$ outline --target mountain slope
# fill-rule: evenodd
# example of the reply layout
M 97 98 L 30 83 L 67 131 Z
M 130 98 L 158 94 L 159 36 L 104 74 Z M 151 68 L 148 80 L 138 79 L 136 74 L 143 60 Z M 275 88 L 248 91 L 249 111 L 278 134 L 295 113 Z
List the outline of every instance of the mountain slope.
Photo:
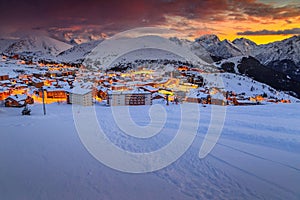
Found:
M 21 39 L 11 44 L 4 52 L 7 54 L 11 54 L 11 55 L 15 54 L 24 55 L 29 55 L 35 57 L 49 58 L 54 57 L 60 53 L 72 47 L 73 46 L 65 43 L 46 36 L 30 36 Z
M 292 37 L 284 40 L 258 46 L 252 50 L 251 54 L 264 64 L 267 64 L 273 61 L 284 60 L 284 59 L 293 60 L 296 64 L 300 64 L 300 36 L 294 36 Z
M 104 69 L 110 68 L 115 61 L 119 59 L 129 60 L 126 57 L 126 55 L 130 55 L 130 60 L 141 60 L 145 59 L 145 54 L 136 54 L 134 59 L 130 53 L 140 50 L 151 50 L 151 54 L 154 55 L 153 49 L 163 50 L 159 52 L 165 52 L 177 55 L 178 60 L 186 61 L 197 64 L 206 66 L 209 64 L 204 61 L 200 59 L 187 48 L 184 46 L 180 46 L 176 44 L 168 39 L 162 37 L 150 35 L 148 36 L 144 36 L 133 38 L 127 38 L 129 37 L 112 39 L 103 41 L 100 45 L 95 48 L 92 52 L 85 60 L 85 65 L 96 68 L 100 66 Z M 163 54 L 159 56 L 163 58 Z
M 232 43 L 237 47 L 238 47 L 241 52 L 245 55 L 251 55 L 251 53 L 253 49 L 257 48 L 257 44 L 250 40 L 245 38 L 237 38 L 239 39 L 235 39 Z
M 0 39 L 0 53 L 1 53 L 7 49 L 12 43 L 16 42 L 16 40 L 14 39 Z
M 272 69 L 262 64 L 256 59 L 250 56 L 251 57 L 238 57 L 235 59 L 232 58 L 227 60 L 222 61 L 219 65 L 224 71 L 245 75 L 252 78 L 257 81 L 267 84 L 274 88 L 278 90 L 285 91 L 291 91 L 293 96 L 300 97 L 300 82 L 291 78 L 285 74 Z
M 234 57 L 235 56 L 239 56 L 243 55 L 243 52 L 236 46 L 231 42 L 227 40 L 220 41 L 218 37 L 215 35 L 205 35 L 198 38 L 194 41 L 194 45 L 197 44 L 201 46 L 210 53 L 212 57 L 214 60 L 218 60 L 226 58 Z
M 243 58 L 240 65 L 238 65 L 239 71 L 244 74 L 251 77 L 255 77 L 253 78 L 258 81 L 263 82 L 277 89 L 287 91 L 292 91 L 296 93 L 299 98 L 300 96 L 300 82 L 297 81 L 292 79 L 283 73 L 277 72 L 262 65 L 256 60 L 254 58 L 250 57 L 248 58 Z
M 83 62 L 84 58 L 101 42 L 104 40 L 96 40 L 98 41 L 94 41 L 77 45 L 65 51 L 58 54 L 57 59 L 58 61 L 74 63 L 79 63 Z

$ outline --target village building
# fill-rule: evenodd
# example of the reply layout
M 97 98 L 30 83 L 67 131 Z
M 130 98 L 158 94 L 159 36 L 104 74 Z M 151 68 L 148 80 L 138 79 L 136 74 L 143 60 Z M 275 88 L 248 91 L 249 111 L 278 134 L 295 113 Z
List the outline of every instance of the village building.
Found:
M 209 94 L 202 92 L 198 92 L 200 93 L 191 94 L 186 97 L 186 102 L 193 103 L 197 103 L 208 104 L 209 102 L 208 103 L 209 98 Z
M 5 81 L 0 81 L 0 85 L 3 86 L 11 86 L 11 81 L 9 80 L 3 80 Z
M 93 104 L 93 99 L 92 90 L 90 89 L 86 89 L 78 87 L 75 87 L 69 92 L 68 97 L 68 103 L 73 104 L 85 106 L 92 106 Z
M 0 101 L 1 101 L 5 100 L 9 95 L 10 97 L 11 92 L 10 94 L 10 91 L 8 87 L 4 87 L 0 86 Z
M 9 79 L 9 75 L 5 74 L 0 74 L 0 81 L 4 81 Z
M 118 83 L 114 83 L 111 85 L 111 89 L 114 90 L 127 90 L 128 89 L 126 85 Z
M 44 86 L 44 82 L 40 79 L 33 77 L 32 76 L 31 83 L 32 81 L 32 86 L 34 86 L 36 88 L 40 88 Z
M 160 100 L 165 99 L 166 99 L 165 95 L 157 92 L 155 93 L 153 93 L 152 96 L 152 100 L 157 100 L 162 99 Z
M 28 91 L 28 85 L 26 84 L 16 83 L 18 84 L 15 84 L 13 88 L 11 90 L 11 94 L 15 95 L 20 94 L 26 94 Z
M 33 104 L 34 102 L 33 98 L 29 97 L 31 96 L 23 95 L 12 95 L 8 97 L 5 100 L 5 106 L 8 107 L 22 107 L 26 105 L 27 104 Z
M 218 105 L 222 105 L 223 106 L 227 105 L 227 102 L 225 97 L 222 92 L 217 92 L 219 93 L 213 94 L 208 96 L 208 104 Z
M 151 105 L 152 103 L 152 96 L 150 92 L 145 91 L 137 89 L 136 90 L 120 91 L 109 91 L 108 94 L 108 102 L 107 100 L 108 105 L 113 106 L 117 106 L 136 105 Z
M 139 87 L 145 91 L 152 93 L 155 93 L 159 91 L 160 90 L 149 85 L 147 85 Z
M 43 86 L 45 97 L 45 98 L 52 99 L 62 100 L 66 100 L 67 96 L 67 94 L 65 90 L 66 89 L 51 87 L 47 87 Z M 40 89 L 39 94 L 39 96 L 42 97 L 43 95 L 42 91 Z
M 96 99 L 100 98 L 98 99 L 100 100 L 106 100 L 107 98 L 107 94 L 108 88 L 102 86 L 98 86 L 97 88 Z

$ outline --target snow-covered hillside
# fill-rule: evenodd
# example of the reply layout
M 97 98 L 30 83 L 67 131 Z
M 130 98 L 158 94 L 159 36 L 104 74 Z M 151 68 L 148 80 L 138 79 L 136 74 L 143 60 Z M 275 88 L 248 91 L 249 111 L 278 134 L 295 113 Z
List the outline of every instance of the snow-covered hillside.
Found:
M 73 46 L 46 36 L 29 36 L 18 40 L 10 45 L 4 52 L 7 54 L 13 54 L 11 55 L 17 54 L 35 56 L 40 56 L 41 58 L 46 57 L 54 57 L 60 53 L 69 49 Z
M 296 64 L 300 64 L 300 36 L 296 36 L 280 41 L 276 42 L 258 46 L 252 50 L 251 54 L 262 62 L 263 64 L 267 64 L 273 61 L 282 60 L 286 59 L 293 60 Z
M 16 42 L 16 40 L 14 39 L 0 39 L 0 53 L 1 53 L 7 49 L 12 43 Z
M 113 63 L 118 59 L 122 57 L 126 60 L 123 55 L 130 55 L 132 58 L 132 54 L 127 53 L 134 52 L 138 52 L 138 50 L 151 49 L 156 49 L 173 54 L 178 55 L 182 61 L 186 61 L 197 64 L 206 65 L 210 65 L 199 58 L 188 49 L 184 46 L 180 46 L 163 37 L 151 35 L 146 36 L 136 37 L 132 38 L 124 37 L 118 38 L 114 38 L 107 40 L 105 40 L 96 47 L 86 58 L 84 63 L 88 66 L 95 68 L 99 68 L 100 67 L 105 69 L 112 67 L 112 63 Z M 144 59 L 145 54 L 140 55 L 136 54 L 138 57 L 135 58 L 135 60 Z
M 237 74 L 229 73 L 219 73 L 217 74 L 202 74 L 203 77 L 207 87 L 212 88 L 212 87 L 223 88 L 227 91 L 233 91 L 238 94 L 242 94 L 243 92 L 246 96 L 250 96 L 255 97 L 255 96 L 264 94 L 268 96 L 269 97 L 271 97 L 279 99 L 288 99 L 292 101 L 293 102 L 299 101 L 300 100 L 277 90 L 263 83 L 261 83 L 250 78 L 246 76 L 242 76 Z
M 176 162 L 165 168 L 155 172 L 143 174 L 132 174 L 116 171 L 102 164 L 92 157 L 82 144 L 76 131 L 72 113 L 72 105 L 47 105 L 47 115 L 43 116 L 42 105 L 36 104 L 32 108 L 32 116 L 21 116 L 21 109 L 7 108 L 0 107 L 0 124 L 1 128 L 0 141 L 0 193 L 2 199 L 108 199 L 112 200 L 165 199 L 183 200 L 196 199 L 288 199 L 293 200 L 299 199 L 300 193 L 299 187 L 300 175 L 300 134 L 299 119 L 300 113 L 299 104 L 287 104 L 241 107 L 226 107 L 226 118 L 221 137 L 210 154 L 203 159 L 199 159 L 199 150 L 209 126 L 211 117 L 211 109 L 215 106 L 200 107 L 200 121 L 198 131 L 191 147 Z M 147 152 L 155 150 L 166 145 L 173 139 L 181 120 L 181 112 L 180 105 L 163 106 L 166 111 L 167 119 L 165 126 L 159 134 L 149 139 L 138 139 L 123 133 L 114 121 L 111 108 L 99 106 L 94 107 L 100 125 L 105 132 L 110 141 L 120 148 L 134 152 Z M 130 112 L 133 119 L 137 124 L 146 124 L 150 121 L 148 113 L 150 106 L 130 107 Z M 86 111 L 93 113 L 92 107 Z M 83 107 L 80 114 L 85 115 Z M 217 115 L 222 113 L 213 113 Z
M 103 41 L 101 40 L 97 40 L 89 42 L 80 44 L 73 47 L 67 50 L 62 52 L 57 56 L 57 60 L 59 61 L 73 63 L 81 63 L 90 52 L 101 42 Z

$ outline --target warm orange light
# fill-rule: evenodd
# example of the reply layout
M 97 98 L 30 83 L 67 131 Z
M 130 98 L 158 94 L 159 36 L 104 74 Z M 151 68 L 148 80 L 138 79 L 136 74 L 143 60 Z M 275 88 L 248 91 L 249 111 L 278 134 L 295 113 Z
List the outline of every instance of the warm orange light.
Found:
M 61 102 L 66 102 L 67 100 L 67 98 L 45 98 L 44 100 L 45 104 L 49 104 Z M 33 98 L 35 103 L 39 103 L 42 104 L 43 102 L 43 98 L 35 95 L 30 96 Z

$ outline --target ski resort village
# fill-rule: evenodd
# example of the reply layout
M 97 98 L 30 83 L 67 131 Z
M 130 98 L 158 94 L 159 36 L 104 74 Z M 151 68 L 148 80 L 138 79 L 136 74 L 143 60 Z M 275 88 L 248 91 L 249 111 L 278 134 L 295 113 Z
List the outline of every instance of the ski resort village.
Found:
M 85 66 L 74 64 L 35 62 L 18 58 L 18 56 L 14 56 L 10 57 L 3 55 L 0 64 L 0 99 L 6 107 L 22 107 L 27 104 L 40 103 L 73 103 L 91 107 L 96 102 L 102 102 L 102 105 L 108 105 L 112 106 L 123 105 L 150 105 L 154 102 L 163 102 L 167 104 L 176 104 L 184 102 L 207 104 L 213 104 L 225 106 L 230 105 L 255 105 L 273 103 L 287 103 L 296 102 L 297 99 L 276 90 L 266 85 L 253 80 L 247 77 L 224 72 L 209 72 L 195 68 L 186 63 L 172 61 L 156 60 L 147 60 L 137 66 L 135 71 L 131 68 L 119 70 L 115 66 L 115 70 L 95 71 L 88 70 Z M 154 64 L 162 70 L 158 71 L 153 68 Z M 166 66 L 171 69 L 166 70 Z

